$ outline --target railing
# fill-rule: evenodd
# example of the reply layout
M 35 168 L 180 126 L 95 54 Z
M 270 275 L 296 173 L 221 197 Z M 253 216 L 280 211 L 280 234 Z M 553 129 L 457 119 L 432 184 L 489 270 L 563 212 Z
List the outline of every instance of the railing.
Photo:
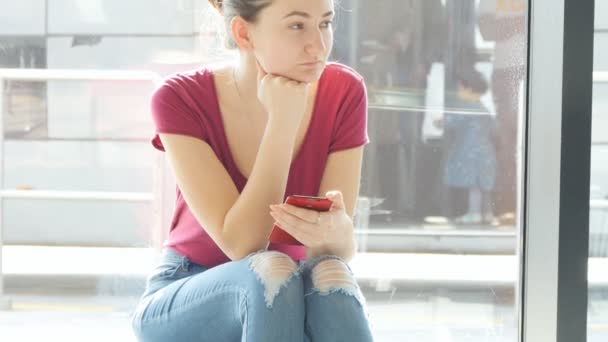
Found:
M 597 72 L 593 72 L 593 82 L 596 83 L 608 83 L 608 72 L 603 72 L 595 71 Z
M 164 169 L 162 155 L 157 154 L 154 184 L 152 193 L 106 192 L 51 191 L 37 190 L 14 190 L 4 189 L 4 102 L 4 81 L 116 81 L 120 82 L 133 81 L 147 81 L 155 83 L 161 80 L 161 76 L 153 72 L 145 71 L 84 70 L 19 69 L 0 69 L 0 310 L 10 308 L 10 301 L 2 295 L 4 290 L 2 264 L 3 230 L 3 207 L 4 199 L 56 200 L 118 201 L 153 203 L 154 218 L 158 226 L 153 233 L 160 235 L 152 237 L 159 241 L 162 234 L 163 212 L 163 189 Z

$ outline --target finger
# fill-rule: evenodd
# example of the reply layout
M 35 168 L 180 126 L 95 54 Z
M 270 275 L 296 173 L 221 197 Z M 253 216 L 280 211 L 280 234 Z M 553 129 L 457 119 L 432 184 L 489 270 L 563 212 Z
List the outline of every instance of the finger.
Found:
M 308 223 L 300 218 L 287 212 L 279 207 L 276 207 L 271 210 L 271 215 L 275 218 L 281 219 L 284 222 L 290 225 L 300 225 L 304 223 Z
M 310 245 L 310 241 L 307 236 L 298 230 L 295 230 L 290 226 L 284 224 L 279 221 L 275 221 L 275 223 L 273 223 L 289 234 L 294 238 L 305 246 L 309 246 Z
M 296 81 L 290 80 L 285 83 L 285 84 L 290 87 L 295 88 L 297 88 L 299 85 L 300 84 Z
M 310 84 L 310 82 L 306 82 L 292 79 L 290 79 L 291 81 L 290 85 L 292 85 L 295 87 L 300 88 L 305 91 L 309 88 Z
M 275 219 L 279 227 L 284 228 L 284 230 L 303 244 L 307 246 L 314 242 L 318 240 L 316 239 L 315 232 L 305 227 L 300 226 L 288 223 L 281 219 Z
M 332 201 L 332 207 L 335 208 L 340 209 L 344 209 L 345 206 L 342 193 L 338 190 L 334 190 L 326 192 L 326 197 Z
M 282 228 L 303 244 L 309 247 L 315 247 L 326 240 L 328 232 L 331 229 L 333 220 L 331 215 L 324 213 L 320 224 L 313 224 L 303 220 L 284 211 L 279 210 L 271 211 L 271 216 L 278 222 L 278 226 Z
M 315 210 L 305 209 L 307 208 L 300 208 L 286 203 L 281 205 L 277 207 L 282 209 L 286 212 L 299 218 L 310 223 L 317 223 L 318 218 L 319 216 L 319 212 Z
M 309 232 L 306 231 L 306 229 L 302 229 L 295 225 L 288 224 L 281 219 L 275 218 L 275 224 L 288 233 L 301 243 L 305 245 L 305 246 L 309 246 L 315 241 L 313 235 Z
M 276 75 L 277 82 L 278 82 L 283 85 L 294 87 L 302 86 L 303 87 L 305 83 L 295 79 L 289 77 L 284 75 Z
M 277 75 L 276 78 L 276 82 L 280 84 L 285 86 L 290 84 L 291 81 L 292 80 L 286 77 L 281 75 Z
M 303 86 L 304 83 L 298 80 L 293 79 L 289 78 L 288 77 L 289 84 L 293 86 Z
M 316 230 L 318 230 L 321 228 L 321 224 L 317 224 L 315 219 L 314 223 L 304 220 L 297 216 L 293 215 L 282 209 L 278 208 L 271 211 L 272 217 L 281 221 L 290 226 L 295 227 L 313 235 L 317 234 Z
M 257 73 L 258 85 L 267 74 L 265 70 L 262 67 L 257 59 L 256 58 L 256 63 Z

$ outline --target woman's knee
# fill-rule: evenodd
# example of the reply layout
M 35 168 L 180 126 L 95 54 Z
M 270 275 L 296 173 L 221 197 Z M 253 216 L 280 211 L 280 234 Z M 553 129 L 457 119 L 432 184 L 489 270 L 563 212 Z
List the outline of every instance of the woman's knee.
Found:
M 359 303 L 363 304 L 365 300 L 354 276 L 350 269 L 342 259 L 336 258 L 324 258 L 313 266 L 310 273 L 313 288 L 313 292 L 317 292 L 321 295 L 328 295 L 331 293 L 341 293 L 346 295 L 355 297 Z
M 346 264 L 342 260 L 330 258 L 321 261 L 312 268 L 311 275 L 312 282 L 314 287 L 319 290 L 319 293 L 326 294 L 335 289 L 342 289 L 352 293 L 358 289 L 356 281 Z
M 267 307 L 272 307 L 274 300 L 283 287 L 296 286 L 302 287 L 301 280 L 299 273 L 298 266 L 294 260 L 286 254 L 276 251 L 265 251 L 249 256 L 249 267 L 256 277 L 262 284 L 264 288 L 264 296 Z

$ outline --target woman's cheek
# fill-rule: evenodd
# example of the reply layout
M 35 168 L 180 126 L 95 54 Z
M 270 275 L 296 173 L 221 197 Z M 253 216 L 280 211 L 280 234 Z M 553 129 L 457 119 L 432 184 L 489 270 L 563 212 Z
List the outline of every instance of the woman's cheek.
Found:
M 329 30 L 325 38 L 326 53 L 326 57 L 328 57 L 330 55 L 333 48 L 333 33 L 330 31 Z

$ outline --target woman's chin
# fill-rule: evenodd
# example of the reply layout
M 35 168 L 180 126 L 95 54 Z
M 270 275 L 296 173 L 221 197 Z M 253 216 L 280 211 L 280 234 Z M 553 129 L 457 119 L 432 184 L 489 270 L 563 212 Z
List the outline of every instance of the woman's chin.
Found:
M 288 72 L 276 72 L 275 75 L 279 75 L 299 82 L 303 82 L 310 83 L 317 82 L 320 78 L 326 65 L 324 65 L 314 68 L 297 68 Z
M 319 67 L 319 68 L 300 71 L 299 70 L 298 75 L 293 78 L 301 82 L 306 82 L 310 83 L 317 82 L 320 78 L 323 72 L 324 68 L 325 67 Z
M 318 81 L 319 77 L 303 77 L 298 80 L 299 82 L 308 83 L 313 83 Z

